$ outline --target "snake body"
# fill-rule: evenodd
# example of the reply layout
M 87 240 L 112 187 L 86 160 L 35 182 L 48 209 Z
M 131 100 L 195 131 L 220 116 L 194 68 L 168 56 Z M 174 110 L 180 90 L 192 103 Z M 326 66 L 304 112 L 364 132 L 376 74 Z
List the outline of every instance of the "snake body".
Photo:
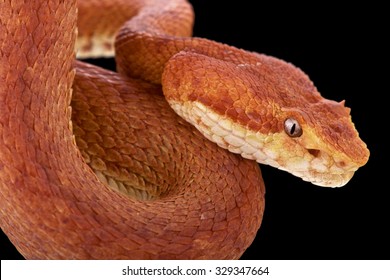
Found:
M 79 56 L 112 55 L 114 37 L 118 74 L 74 60 L 77 18 L 76 1 L 32 1 L 8 0 L 1 4 L 0 16 L 0 226 L 25 258 L 106 259 L 130 258 L 137 259 L 237 259 L 252 242 L 261 223 L 264 207 L 264 187 L 257 161 L 275 166 L 319 185 L 330 186 L 344 185 L 358 168 L 366 163 L 369 153 L 351 122 L 350 111 L 344 104 L 324 99 L 303 72 L 292 65 L 276 58 L 249 52 L 205 39 L 190 37 L 193 20 L 192 7 L 185 1 L 168 0 L 160 1 L 91 1 L 79 4 L 79 38 L 77 46 Z M 101 23 L 116 10 L 121 11 L 108 30 Z M 95 11 L 96 22 L 88 16 L 88 11 Z M 88 27 L 95 24 L 93 32 Z

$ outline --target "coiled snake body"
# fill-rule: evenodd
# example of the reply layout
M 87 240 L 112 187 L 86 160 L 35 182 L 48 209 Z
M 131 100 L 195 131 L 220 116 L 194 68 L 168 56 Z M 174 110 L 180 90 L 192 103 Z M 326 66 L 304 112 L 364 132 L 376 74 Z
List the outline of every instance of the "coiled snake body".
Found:
M 79 39 L 76 46 L 79 56 L 112 55 L 114 37 L 118 74 L 74 60 L 77 14 L 76 1 L 36 1 L 5 0 L 0 5 L 0 226 L 25 258 L 167 259 L 238 258 L 251 243 L 260 225 L 264 208 L 264 187 L 257 161 L 277 167 L 319 185 L 328 186 L 344 186 L 358 168 L 366 163 L 369 153 L 352 124 L 348 109 L 342 104 L 322 98 L 306 75 L 294 66 L 276 58 L 249 52 L 204 39 L 190 37 L 193 19 L 192 10 L 188 2 L 176 0 L 150 1 L 90 1 L 79 4 Z M 110 28 L 103 24 L 105 18 L 109 18 Z M 87 12 L 96 11 L 91 18 Z M 121 12 L 113 17 L 115 11 Z

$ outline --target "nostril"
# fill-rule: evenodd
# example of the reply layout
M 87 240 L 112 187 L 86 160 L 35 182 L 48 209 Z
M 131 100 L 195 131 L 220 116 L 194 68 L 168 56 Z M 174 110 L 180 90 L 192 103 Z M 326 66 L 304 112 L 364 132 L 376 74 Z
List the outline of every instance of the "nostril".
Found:
M 319 156 L 320 152 L 320 150 L 316 149 L 308 149 L 308 151 L 312 156 L 317 157 Z

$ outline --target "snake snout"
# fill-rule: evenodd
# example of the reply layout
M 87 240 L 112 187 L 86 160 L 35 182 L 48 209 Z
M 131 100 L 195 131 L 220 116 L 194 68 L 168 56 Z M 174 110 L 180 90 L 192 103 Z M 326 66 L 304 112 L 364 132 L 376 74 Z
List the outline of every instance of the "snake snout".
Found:
M 334 162 L 335 166 L 339 167 L 339 168 L 352 170 L 353 169 L 354 171 L 358 169 L 357 165 L 356 167 L 347 166 L 349 165 L 345 159 L 334 159 Z M 318 149 L 316 149 L 308 148 L 307 151 L 309 154 L 313 156 L 313 158 L 318 158 L 325 157 L 323 156 L 325 152 Z
M 305 148 L 310 156 L 308 167 L 306 171 L 298 172 L 303 179 L 317 185 L 325 187 L 339 187 L 343 186 L 353 177 L 354 173 L 360 166 L 347 158 L 346 155 L 333 153 L 325 149 Z

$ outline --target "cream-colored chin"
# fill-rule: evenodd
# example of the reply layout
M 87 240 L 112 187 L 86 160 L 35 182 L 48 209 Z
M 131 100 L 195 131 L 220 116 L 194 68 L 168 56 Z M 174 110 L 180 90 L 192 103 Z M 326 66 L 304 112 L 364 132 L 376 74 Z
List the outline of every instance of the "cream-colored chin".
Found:
M 229 119 L 216 113 L 216 112 L 197 101 L 193 102 L 189 101 L 184 104 L 173 101 L 167 101 L 177 114 L 196 127 L 206 138 L 220 146 L 234 153 L 238 153 L 245 158 L 255 160 L 260 163 L 269 165 L 288 172 L 307 181 L 319 186 L 328 187 L 339 187 L 344 186 L 352 177 L 355 171 L 348 171 L 342 172 L 339 168 L 334 167 L 336 173 L 328 172 L 322 172 L 313 167 L 308 160 L 293 161 L 292 158 L 300 158 L 291 156 L 291 160 L 283 159 L 284 165 L 280 164 L 282 151 L 277 151 L 274 146 L 274 135 L 265 135 L 248 130 L 243 126 L 233 122 Z M 321 169 L 321 165 L 315 164 Z M 283 158 L 287 158 L 284 153 Z

